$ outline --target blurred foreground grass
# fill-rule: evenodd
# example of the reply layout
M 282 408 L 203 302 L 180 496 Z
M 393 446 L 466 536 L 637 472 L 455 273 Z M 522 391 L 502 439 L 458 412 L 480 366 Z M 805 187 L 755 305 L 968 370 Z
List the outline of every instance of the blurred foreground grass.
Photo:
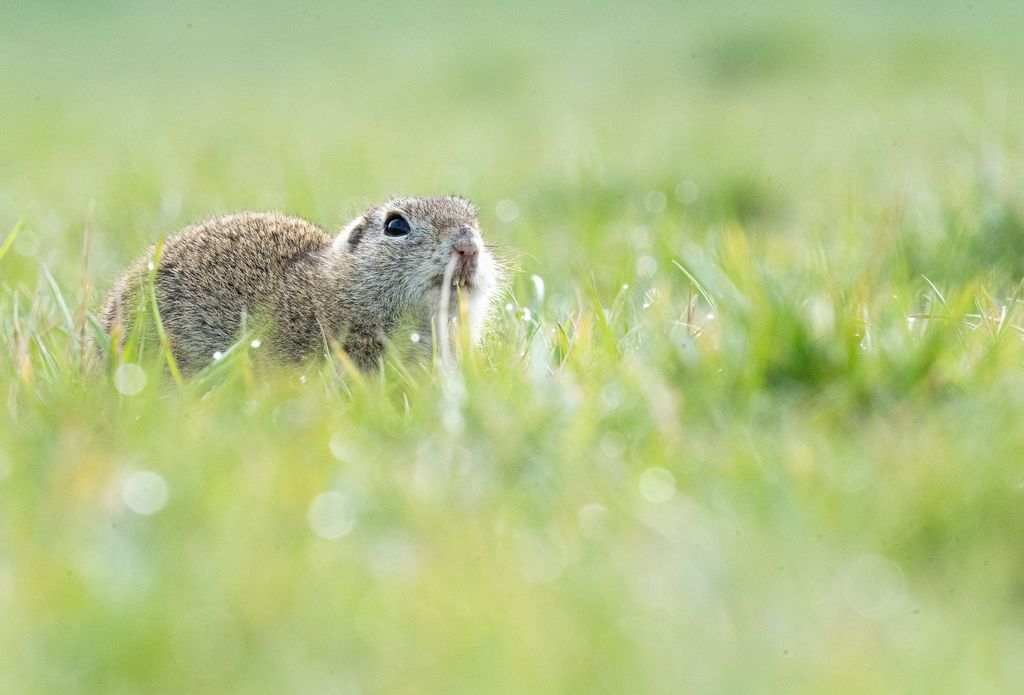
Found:
M 806 4 L 736 9 L 674 3 L 339 8 L 333 5 L 180 6 L 16 4 L 0 12 L 0 235 L 23 222 L 0 266 L 0 687 L 2 692 L 1018 692 L 1024 682 L 1024 391 L 1020 278 L 1024 275 L 1024 61 L 1015 43 L 1023 12 L 1013 3 Z M 520 268 L 486 348 L 449 377 L 427 366 L 390 363 L 382 379 L 346 379 L 334 363 L 300 373 L 252 374 L 243 349 L 213 377 L 178 388 L 153 367 L 123 366 L 112 380 L 80 372 L 81 327 L 118 271 L 151 242 L 213 212 L 274 207 L 336 227 L 364 205 L 394 193 L 463 193 L 480 204 L 486 234 Z

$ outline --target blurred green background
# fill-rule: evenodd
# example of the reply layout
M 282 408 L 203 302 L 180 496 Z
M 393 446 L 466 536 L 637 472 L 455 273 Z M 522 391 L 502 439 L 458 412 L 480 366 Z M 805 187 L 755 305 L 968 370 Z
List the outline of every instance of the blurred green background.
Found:
M 1020 281 L 1024 271 L 1024 5 L 1018 2 L 548 3 L 499 3 L 5 3 L 0 10 L 0 238 L 23 221 L 0 267 L 0 687 L 3 692 L 1019 692 L 1024 685 L 1024 443 Z M 486 238 L 516 268 L 492 337 L 452 375 L 393 358 L 380 378 L 357 380 L 331 363 L 299 373 L 255 374 L 244 351 L 206 378 L 177 387 L 154 365 L 112 365 L 113 378 L 80 370 L 82 328 L 119 271 L 151 243 L 208 215 L 243 209 L 282 209 L 333 229 L 385 196 L 457 193 L 478 202 Z

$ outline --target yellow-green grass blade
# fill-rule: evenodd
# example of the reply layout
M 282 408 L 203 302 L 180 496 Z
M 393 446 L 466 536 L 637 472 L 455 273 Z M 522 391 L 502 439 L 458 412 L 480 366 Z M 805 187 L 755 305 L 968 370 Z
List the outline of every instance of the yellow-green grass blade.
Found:
M 12 246 L 17 236 L 23 225 L 23 220 L 19 220 L 6 236 L 2 245 L 0 245 L 0 261 L 2 261 L 4 257 L 8 252 Z

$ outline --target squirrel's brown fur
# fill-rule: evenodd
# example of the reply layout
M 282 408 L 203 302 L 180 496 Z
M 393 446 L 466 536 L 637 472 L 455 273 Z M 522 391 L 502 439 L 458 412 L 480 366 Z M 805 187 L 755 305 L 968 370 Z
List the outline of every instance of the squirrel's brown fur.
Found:
M 383 354 L 384 343 L 402 317 L 410 316 L 420 334 L 428 339 L 438 326 L 436 319 L 446 267 L 453 261 L 455 273 L 450 275 L 466 292 L 471 335 L 478 337 L 498 283 L 498 268 L 480 236 L 476 209 L 463 198 L 450 196 L 434 198 L 393 198 L 359 216 L 335 238 L 308 221 L 275 213 L 247 213 L 211 218 L 166 239 L 155 269 L 153 284 L 161 321 L 177 366 L 185 373 L 197 371 L 238 340 L 245 325 L 262 327 L 261 349 L 272 362 L 298 362 L 324 352 L 324 346 L 339 340 L 350 358 L 363 369 L 374 369 Z M 100 326 L 109 333 L 117 329 L 123 340 L 148 281 L 152 250 L 117 280 L 100 313 Z M 408 233 L 389 237 L 384 227 L 398 215 L 408 222 Z

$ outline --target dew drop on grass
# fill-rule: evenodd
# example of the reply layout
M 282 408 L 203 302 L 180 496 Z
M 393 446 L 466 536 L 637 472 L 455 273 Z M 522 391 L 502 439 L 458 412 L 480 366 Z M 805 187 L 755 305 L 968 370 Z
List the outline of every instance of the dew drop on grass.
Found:
M 664 503 L 676 495 L 676 482 L 672 472 L 662 467 L 652 467 L 645 470 L 640 476 L 638 486 L 641 496 L 646 500 L 653 503 Z
M 253 339 L 250 344 L 251 348 L 256 349 L 260 348 L 262 344 L 260 339 Z
M 168 487 L 165 480 L 160 474 L 147 470 L 131 473 L 123 483 L 121 496 L 127 507 L 137 514 L 148 516 L 160 511 L 166 504 L 168 497 Z
M 419 343 L 421 339 L 420 333 L 414 332 L 410 334 L 410 338 L 411 342 L 415 343 Z
M 532 322 L 532 313 L 529 308 L 524 308 L 522 313 L 522 317 L 525 322 Z
M 506 312 L 510 313 L 510 314 L 514 312 L 514 305 L 511 303 L 506 303 L 505 308 Z
M 131 363 L 124 363 L 117 367 L 114 376 L 114 384 L 116 389 L 122 394 L 128 396 L 132 396 L 137 394 L 143 390 L 147 382 L 147 378 L 144 370 L 138 365 Z
M 213 354 L 213 358 L 215 361 L 219 361 L 223 357 L 223 353 L 220 351 L 215 351 Z
M 307 520 L 310 527 L 317 536 L 330 540 L 339 538 L 351 532 L 355 525 L 356 517 L 350 498 L 343 493 L 336 491 L 330 491 L 319 494 L 310 504 L 307 515 Z

